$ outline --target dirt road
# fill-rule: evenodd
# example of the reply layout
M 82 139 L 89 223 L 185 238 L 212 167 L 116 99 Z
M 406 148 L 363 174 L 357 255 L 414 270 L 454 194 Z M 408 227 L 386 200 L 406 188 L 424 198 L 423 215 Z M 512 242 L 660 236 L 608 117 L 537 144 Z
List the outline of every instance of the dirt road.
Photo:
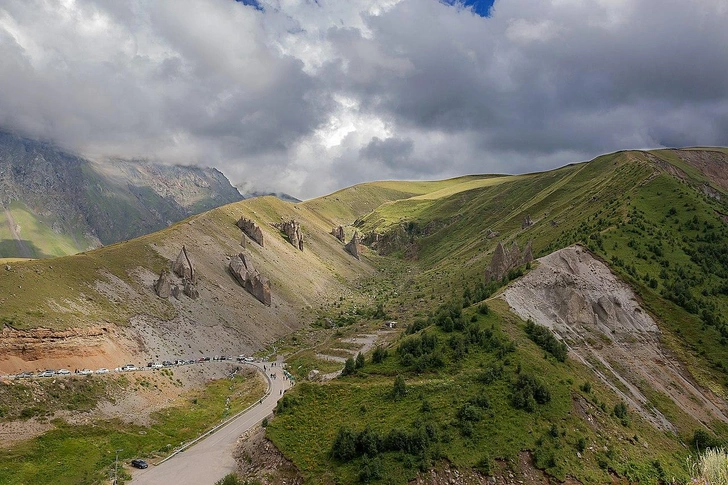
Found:
M 273 367 L 271 362 L 255 363 L 262 372 L 265 365 L 265 376 L 272 374 L 276 377 L 269 380 L 271 390 L 260 403 L 209 436 L 191 447 L 156 466 L 152 465 L 146 470 L 134 471 L 131 483 L 135 485 L 156 485 L 160 484 L 191 485 L 211 485 L 236 469 L 233 453 L 237 440 L 244 432 L 260 423 L 263 419 L 271 414 L 282 393 L 292 385 L 285 377 L 279 362 Z

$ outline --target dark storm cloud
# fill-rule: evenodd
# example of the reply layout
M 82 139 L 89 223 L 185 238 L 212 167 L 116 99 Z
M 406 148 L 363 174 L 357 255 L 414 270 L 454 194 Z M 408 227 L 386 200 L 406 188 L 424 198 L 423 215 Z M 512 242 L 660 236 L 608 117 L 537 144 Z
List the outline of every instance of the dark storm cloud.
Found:
M 723 119 L 726 111 L 710 113 L 706 106 L 725 106 L 728 95 L 728 29 L 724 29 L 725 9 L 718 3 L 704 2 L 702 6 L 680 2 L 623 2 L 623 8 L 604 6 L 598 2 L 554 2 L 549 8 L 528 8 L 524 2 L 497 2 L 490 20 L 445 8 L 434 2 L 425 7 L 415 2 L 402 2 L 385 15 L 369 18 L 368 25 L 374 33 L 369 38 L 335 30 L 330 33 L 339 49 L 339 55 L 356 67 L 342 68 L 346 63 L 331 64 L 338 82 L 361 96 L 366 109 L 392 117 L 398 125 L 454 133 L 473 130 L 482 132 L 482 149 L 515 150 L 530 154 L 547 154 L 566 149 L 587 152 L 620 148 L 619 142 L 643 147 L 665 139 L 692 140 L 707 143 L 726 143 L 726 133 L 709 128 Z M 680 128 L 660 122 L 663 116 L 683 121 Z M 384 56 L 366 56 L 361 53 L 376 52 Z
M 304 197 L 322 194 L 352 183 L 381 178 L 441 178 L 466 173 L 532 171 L 554 167 L 618 149 L 664 146 L 728 144 L 728 8 L 723 0 L 687 2 L 672 0 L 500 0 L 489 9 L 489 2 L 420 0 L 281 1 L 235 2 L 231 0 L 156 2 L 77 1 L 55 2 L 7 0 L 0 5 L 0 126 L 33 136 L 49 138 L 71 148 L 96 155 L 147 156 L 169 162 L 214 164 L 235 182 L 250 181 L 259 189 L 284 190 Z

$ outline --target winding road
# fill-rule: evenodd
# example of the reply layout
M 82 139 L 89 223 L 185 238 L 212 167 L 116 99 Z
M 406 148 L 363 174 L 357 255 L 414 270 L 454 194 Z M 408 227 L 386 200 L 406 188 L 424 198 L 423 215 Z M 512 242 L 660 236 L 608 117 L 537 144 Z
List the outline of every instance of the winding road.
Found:
M 163 484 L 188 485 L 211 485 L 236 469 L 236 465 L 233 454 L 238 438 L 245 432 L 255 426 L 271 413 L 285 390 L 291 387 L 291 382 L 285 377 L 280 363 L 263 362 L 253 364 L 268 376 L 269 391 L 259 404 L 255 405 L 216 431 L 192 446 L 155 466 L 151 465 L 146 470 L 134 470 L 131 483 L 135 485 L 158 485 Z M 272 373 L 276 378 L 270 379 Z

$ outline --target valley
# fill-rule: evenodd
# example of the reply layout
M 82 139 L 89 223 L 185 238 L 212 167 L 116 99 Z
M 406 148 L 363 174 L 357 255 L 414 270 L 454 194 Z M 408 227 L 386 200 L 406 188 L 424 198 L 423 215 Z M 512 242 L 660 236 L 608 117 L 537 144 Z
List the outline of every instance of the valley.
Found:
M 728 344 L 727 196 L 728 155 L 724 148 L 619 152 L 549 172 L 512 176 L 470 176 L 435 182 L 379 182 L 359 185 L 307 202 L 289 203 L 270 196 L 250 199 L 209 210 L 150 234 L 75 255 L 41 260 L 5 261 L 0 269 L 0 373 L 8 375 L 48 368 L 112 368 L 121 364 L 241 354 L 283 359 L 298 383 L 280 401 L 262 439 L 272 454 L 259 456 L 243 443 L 237 455 L 261 461 L 237 464 L 246 479 L 276 484 L 293 478 L 298 483 L 494 483 L 537 483 L 684 482 L 690 477 L 685 462 L 706 437 L 716 443 L 728 441 Z M 123 413 L 113 407 L 147 402 L 127 412 L 147 417 L 134 424 L 140 436 L 165 423 L 165 411 L 180 402 L 179 420 L 194 407 L 190 393 L 212 393 L 224 375 L 216 371 L 195 372 L 191 366 L 143 386 L 138 376 L 94 376 L 83 383 L 97 383 L 83 405 L 84 421 L 79 421 L 68 394 L 43 389 L 52 382 L 3 379 L 4 393 L 48 393 L 56 404 L 33 416 L 21 398 L 1 414 L 3 430 L 25 430 L 25 437 L 0 452 L 0 462 L 37 453 L 51 435 L 69 447 L 75 435 L 112 449 L 108 441 Z M 260 301 L 231 272 L 231 261 L 241 253 L 270 284 L 270 305 Z M 83 478 L 69 476 L 67 483 L 97 483 L 110 466 L 109 456 L 99 456 Z M 165 445 L 141 438 L 124 455 L 164 456 Z M 166 269 L 177 296 L 159 297 L 154 286 Z M 257 225 L 263 245 L 256 242 L 237 225 L 242 217 Z M 170 272 L 184 246 L 194 271 Z M 224 391 L 204 422 L 209 426 L 225 407 Z M 362 240 L 355 257 L 344 247 L 356 234 Z M 279 476 L 265 464 L 268 460 L 288 462 Z M 302 243 L 297 233 L 281 230 L 289 220 L 300 224 Z M 247 403 L 261 391 L 251 387 L 237 395 Z M 84 428 L 98 422 L 102 430 L 95 434 Z M 333 236 L 341 225 L 344 242 Z

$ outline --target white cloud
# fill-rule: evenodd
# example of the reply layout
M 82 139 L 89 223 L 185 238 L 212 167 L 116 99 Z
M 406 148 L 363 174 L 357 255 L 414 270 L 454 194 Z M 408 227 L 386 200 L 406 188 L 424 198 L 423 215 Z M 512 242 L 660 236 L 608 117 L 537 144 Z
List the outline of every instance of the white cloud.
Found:
M 169 163 L 198 163 L 217 166 L 236 183 L 248 181 L 260 189 L 282 190 L 309 198 L 356 182 L 383 178 L 436 178 L 464 173 L 529 171 L 549 168 L 612 150 L 663 145 L 728 144 L 728 64 L 725 60 L 728 12 L 723 0 L 555 0 L 535 3 L 524 0 L 497 0 L 488 19 L 434 0 L 262 0 L 263 11 L 229 0 L 151 2 L 6 0 L 0 4 L 0 127 L 51 140 L 86 154 L 157 158 Z

